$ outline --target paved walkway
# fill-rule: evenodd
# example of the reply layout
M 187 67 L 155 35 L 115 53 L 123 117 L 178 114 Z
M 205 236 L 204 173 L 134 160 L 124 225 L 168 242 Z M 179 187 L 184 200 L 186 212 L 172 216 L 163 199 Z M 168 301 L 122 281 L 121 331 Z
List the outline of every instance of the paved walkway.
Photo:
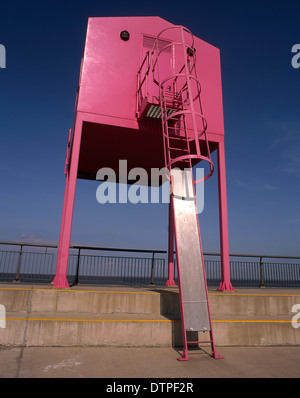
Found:
M 10 347 L 8 348 L 0 348 L 0 378 L 7 378 L 138 378 L 224 378 L 300 378 L 300 347 L 219 347 L 217 351 L 225 357 L 216 361 L 203 351 L 189 351 L 189 362 L 177 362 L 178 354 L 173 348 L 128 348 L 96 347 Z
M 167 379 L 198 378 L 300 378 L 300 346 L 253 347 L 218 347 L 217 352 L 225 357 L 216 361 L 203 351 L 189 351 L 189 361 L 185 362 L 176 361 L 180 354 L 173 348 L 127 348 L 105 347 L 24 347 L 0 347 L 0 378 L 99 378 L 103 379 L 114 378 L 139 378 L 150 379 L 163 378 Z M 271 295 L 291 295 L 300 296 L 300 289 L 239 289 L 235 292 L 218 293 L 215 289 L 210 289 L 210 294 Z M 82 290 L 111 291 L 115 289 L 129 291 L 134 289 L 130 287 L 118 287 L 108 286 L 104 287 L 76 286 L 69 290 Z M 25 285 L 14 285 L 14 288 L 42 289 L 51 287 Z M 1 284 L 2 289 L 12 288 L 7 284 Z M 152 291 L 153 287 L 145 290 Z

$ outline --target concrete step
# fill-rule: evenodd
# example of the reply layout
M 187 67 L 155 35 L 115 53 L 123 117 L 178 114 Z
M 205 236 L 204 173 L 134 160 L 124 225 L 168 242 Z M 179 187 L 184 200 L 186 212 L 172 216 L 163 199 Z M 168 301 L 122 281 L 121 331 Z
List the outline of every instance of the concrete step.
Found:
M 180 341 L 173 341 L 174 334 L 178 336 L 177 332 L 175 333 L 174 328 L 180 329 L 180 322 L 170 320 L 162 316 L 123 314 L 76 314 L 50 313 L 35 313 L 27 314 L 14 312 L 12 313 L 7 313 L 6 325 L 6 329 L 0 329 L 0 344 L 6 346 L 14 345 L 37 346 L 123 346 L 121 347 L 131 346 L 135 347 L 140 346 L 170 346 L 180 344 Z
M 67 313 L 81 313 L 90 314 L 97 313 L 108 314 L 121 313 L 128 314 L 132 313 L 137 314 L 166 314 L 179 315 L 179 305 L 178 292 L 151 288 L 126 288 L 111 286 L 98 288 L 98 289 L 80 287 L 65 290 L 57 289 L 36 287 L 17 286 L 11 287 L 0 285 L 0 303 L 4 304 L 7 311 L 29 311 L 32 313 L 38 312 Z
M 135 316 L 127 314 L 100 314 L 92 316 L 91 314 L 79 314 L 72 317 L 68 314 L 37 313 L 28 315 L 14 312 L 15 313 L 7 313 L 6 328 L 0 330 L 0 345 L 9 346 L 13 345 L 38 346 L 135 346 L 180 346 L 182 342 L 181 335 L 181 322 L 177 320 L 172 320 L 162 316 L 139 315 Z M 241 317 L 230 318 L 222 317 L 222 319 L 213 319 L 213 329 L 216 345 L 221 346 L 235 346 L 300 345 L 299 330 L 292 327 L 290 320 L 279 318 L 260 319 L 256 318 L 248 319 Z M 209 336 L 205 333 L 194 333 L 188 340 L 208 340 Z
M 64 290 L 22 285 L 2 285 L 0 287 L 0 303 L 4 306 L 6 313 L 6 328 L 0 328 L 0 345 L 59 346 L 178 346 L 182 343 L 179 310 L 178 292 L 175 288 L 133 287 L 103 286 L 95 288 L 78 286 L 68 290 Z M 292 322 L 293 316 L 292 307 L 300 302 L 299 290 L 292 291 L 274 290 L 268 291 L 244 290 L 233 293 L 210 291 L 209 295 L 213 326 L 213 331 L 216 345 L 242 346 L 263 345 L 300 345 L 300 329 L 293 327 Z M 189 340 L 208 340 L 207 333 L 200 333 L 197 337 L 195 333 Z
M 54 312 L 97 313 L 118 313 L 167 314 L 179 316 L 179 301 L 177 288 L 134 287 L 105 286 L 94 288 L 87 286 L 78 286 L 69 290 L 53 289 L 49 286 L 44 288 L 39 286 L 30 286 L 15 284 L 0 284 L 0 304 L 5 305 L 7 311 L 27 311 L 29 307 L 31 312 Z M 300 303 L 300 290 L 292 290 L 270 289 L 266 290 L 252 289 L 241 289 L 237 292 L 217 292 L 210 289 L 209 294 L 210 309 L 212 314 L 254 316 L 259 315 L 273 316 L 291 314 L 291 310 L 294 304 Z
M 242 315 L 247 317 L 260 316 L 275 316 L 282 315 L 286 316 L 291 315 L 292 308 L 296 303 L 300 303 L 300 289 L 271 289 L 240 289 L 236 292 L 210 292 L 209 296 L 211 313 L 213 314 L 236 315 Z

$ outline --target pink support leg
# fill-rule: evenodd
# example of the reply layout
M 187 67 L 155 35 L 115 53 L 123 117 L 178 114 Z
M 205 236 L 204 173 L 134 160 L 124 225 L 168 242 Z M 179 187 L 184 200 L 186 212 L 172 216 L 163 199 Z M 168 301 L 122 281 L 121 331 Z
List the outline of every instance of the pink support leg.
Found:
M 68 288 L 69 286 L 67 280 L 61 276 L 62 272 L 61 266 L 60 268 L 57 264 L 61 264 L 61 252 L 64 233 L 65 221 L 65 217 L 67 202 L 68 195 L 69 181 L 69 173 L 68 171 L 66 175 L 65 190 L 63 208 L 61 226 L 59 244 L 58 248 L 57 263 L 56 274 L 54 278 L 52 284 L 53 282 L 54 287 L 63 287 Z M 61 282 L 64 281 L 63 283 Z
M 169 210 L 169 233 L 168 260 L 168 279 L 166 282 L 166 286 L 176 286 L 176 284 L 174 280 L 174 223 L 173 204 L 172 197 L 170 197 Z
M 225 151 L 224 140 L 222 139 L 219 143 L 217 152 L 218 154 L 218 176 L 219 198 L 219 208 L 220 230 L 221 261 L 221 282 L 218 290 L 225 291 L 230 291 L 234 290 L 231 283 L 230 278 L 229 246 L 228 229 L 227 199 L 226 182 L 225 155 Z
M 64 203 L 60 237 L 58 252 L 56 274 L 54 281 L 54 288 L 69 288 L 66 275 L 67 275 L 67 271 L 68 263 L 71 232 L 73 214 L 75 194 L 78 169 L 78 165 L 80 149 L 82 125 L 81 120 L 77 121 L 74 133 L 73 142 L 69 170 L 67 174 Z

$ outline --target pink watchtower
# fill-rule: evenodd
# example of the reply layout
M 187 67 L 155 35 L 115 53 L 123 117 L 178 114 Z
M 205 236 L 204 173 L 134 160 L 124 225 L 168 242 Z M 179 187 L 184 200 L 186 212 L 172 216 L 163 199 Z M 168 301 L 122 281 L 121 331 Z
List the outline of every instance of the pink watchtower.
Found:
M 66 182 L 54 288 L 68 288 L 67 271 L 74 202 L 77 178 L 95 180 L 99 169 L 105 167 L 113 169 L 121 182 L 123 176 L 119 174 L 119 159 L 127 160 L 128 170 L 137 167 L 146 169 L 151 184 L 151 168 L 167 169 L 166 177 L 170 182 L 169 228 L 169 273 L 166 285 L 175 285 L 174 278 L 173 247 L 175 242 L 184 348 L 181 360 L 188 360 L 187 345 L 188 332 L 209 332 L 213 355 L 217 359 L 213 338 L 201 241 L 199 223 L 196 208 L 195 186 L 210 177 L 215 170 L 210 154 L 217 150 L 221 261 L 221 275 L 220 290 L 233 290 L 230 280 L 224 133 L 220 56 L 219 49 L 194 36 L 186 27 L 171 24 L 160 17 L 111 17 L 107 18 L 89 18 L 76 99 L 73 128 L 69 132 L 65 170 Z M 192 169 L 199 162 L 205 166 L 206 173 L 201 181 L 194 181 Z

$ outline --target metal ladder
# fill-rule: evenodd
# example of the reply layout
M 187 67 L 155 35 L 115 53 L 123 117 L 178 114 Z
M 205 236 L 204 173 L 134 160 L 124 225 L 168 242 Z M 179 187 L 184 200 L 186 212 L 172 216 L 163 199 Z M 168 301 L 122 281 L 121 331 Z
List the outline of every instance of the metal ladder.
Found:
M 213 174 L 214 168 L 210 154 L 209 145 L 206 133 L 207 124 L 203 114 L 200 95 L 201 91 L 201 86 L 196 74 L 196 57 L 193 36 L 190 31 L 182 26 L 173 26 L 160 32 L 156 39 L 152 52 L 152 69 L 153 79 L 159 88 L 159 98 L 164 147 L 165 165 L 169 172 L 170 180 L 171 204 L 174 216 L 176 257 L 177 262 L 183 345 L 183 352 L 179 360 L 188 360 L 188 344 L 210 343 L 213 358 L 222 358 L 216 351 L 214 342 L 208 296 L 196 202 L 195 185 L 207 179 Z M 160 66 L 159 61 L 162 53 L 168 46 L 172 46 L 172 65 L 173 73 L 162 80 L 159 73 Z M 192 167 L 201 160 L 209 163 L 209 171 L 202 180 L 194 181 Z M 173 40 L 163 48 L 159 48 L 158 42 L 163 35 L 171 29 L 175 30 L 168 36 L 173 36 Z M 210 334 L 208 340 L 199 340 L 199 332 L 206 332 Z M 187 340 L 190 332 L 197 333 L 197 339 Z M 181 62 L 178 67 L 178 58 Z

